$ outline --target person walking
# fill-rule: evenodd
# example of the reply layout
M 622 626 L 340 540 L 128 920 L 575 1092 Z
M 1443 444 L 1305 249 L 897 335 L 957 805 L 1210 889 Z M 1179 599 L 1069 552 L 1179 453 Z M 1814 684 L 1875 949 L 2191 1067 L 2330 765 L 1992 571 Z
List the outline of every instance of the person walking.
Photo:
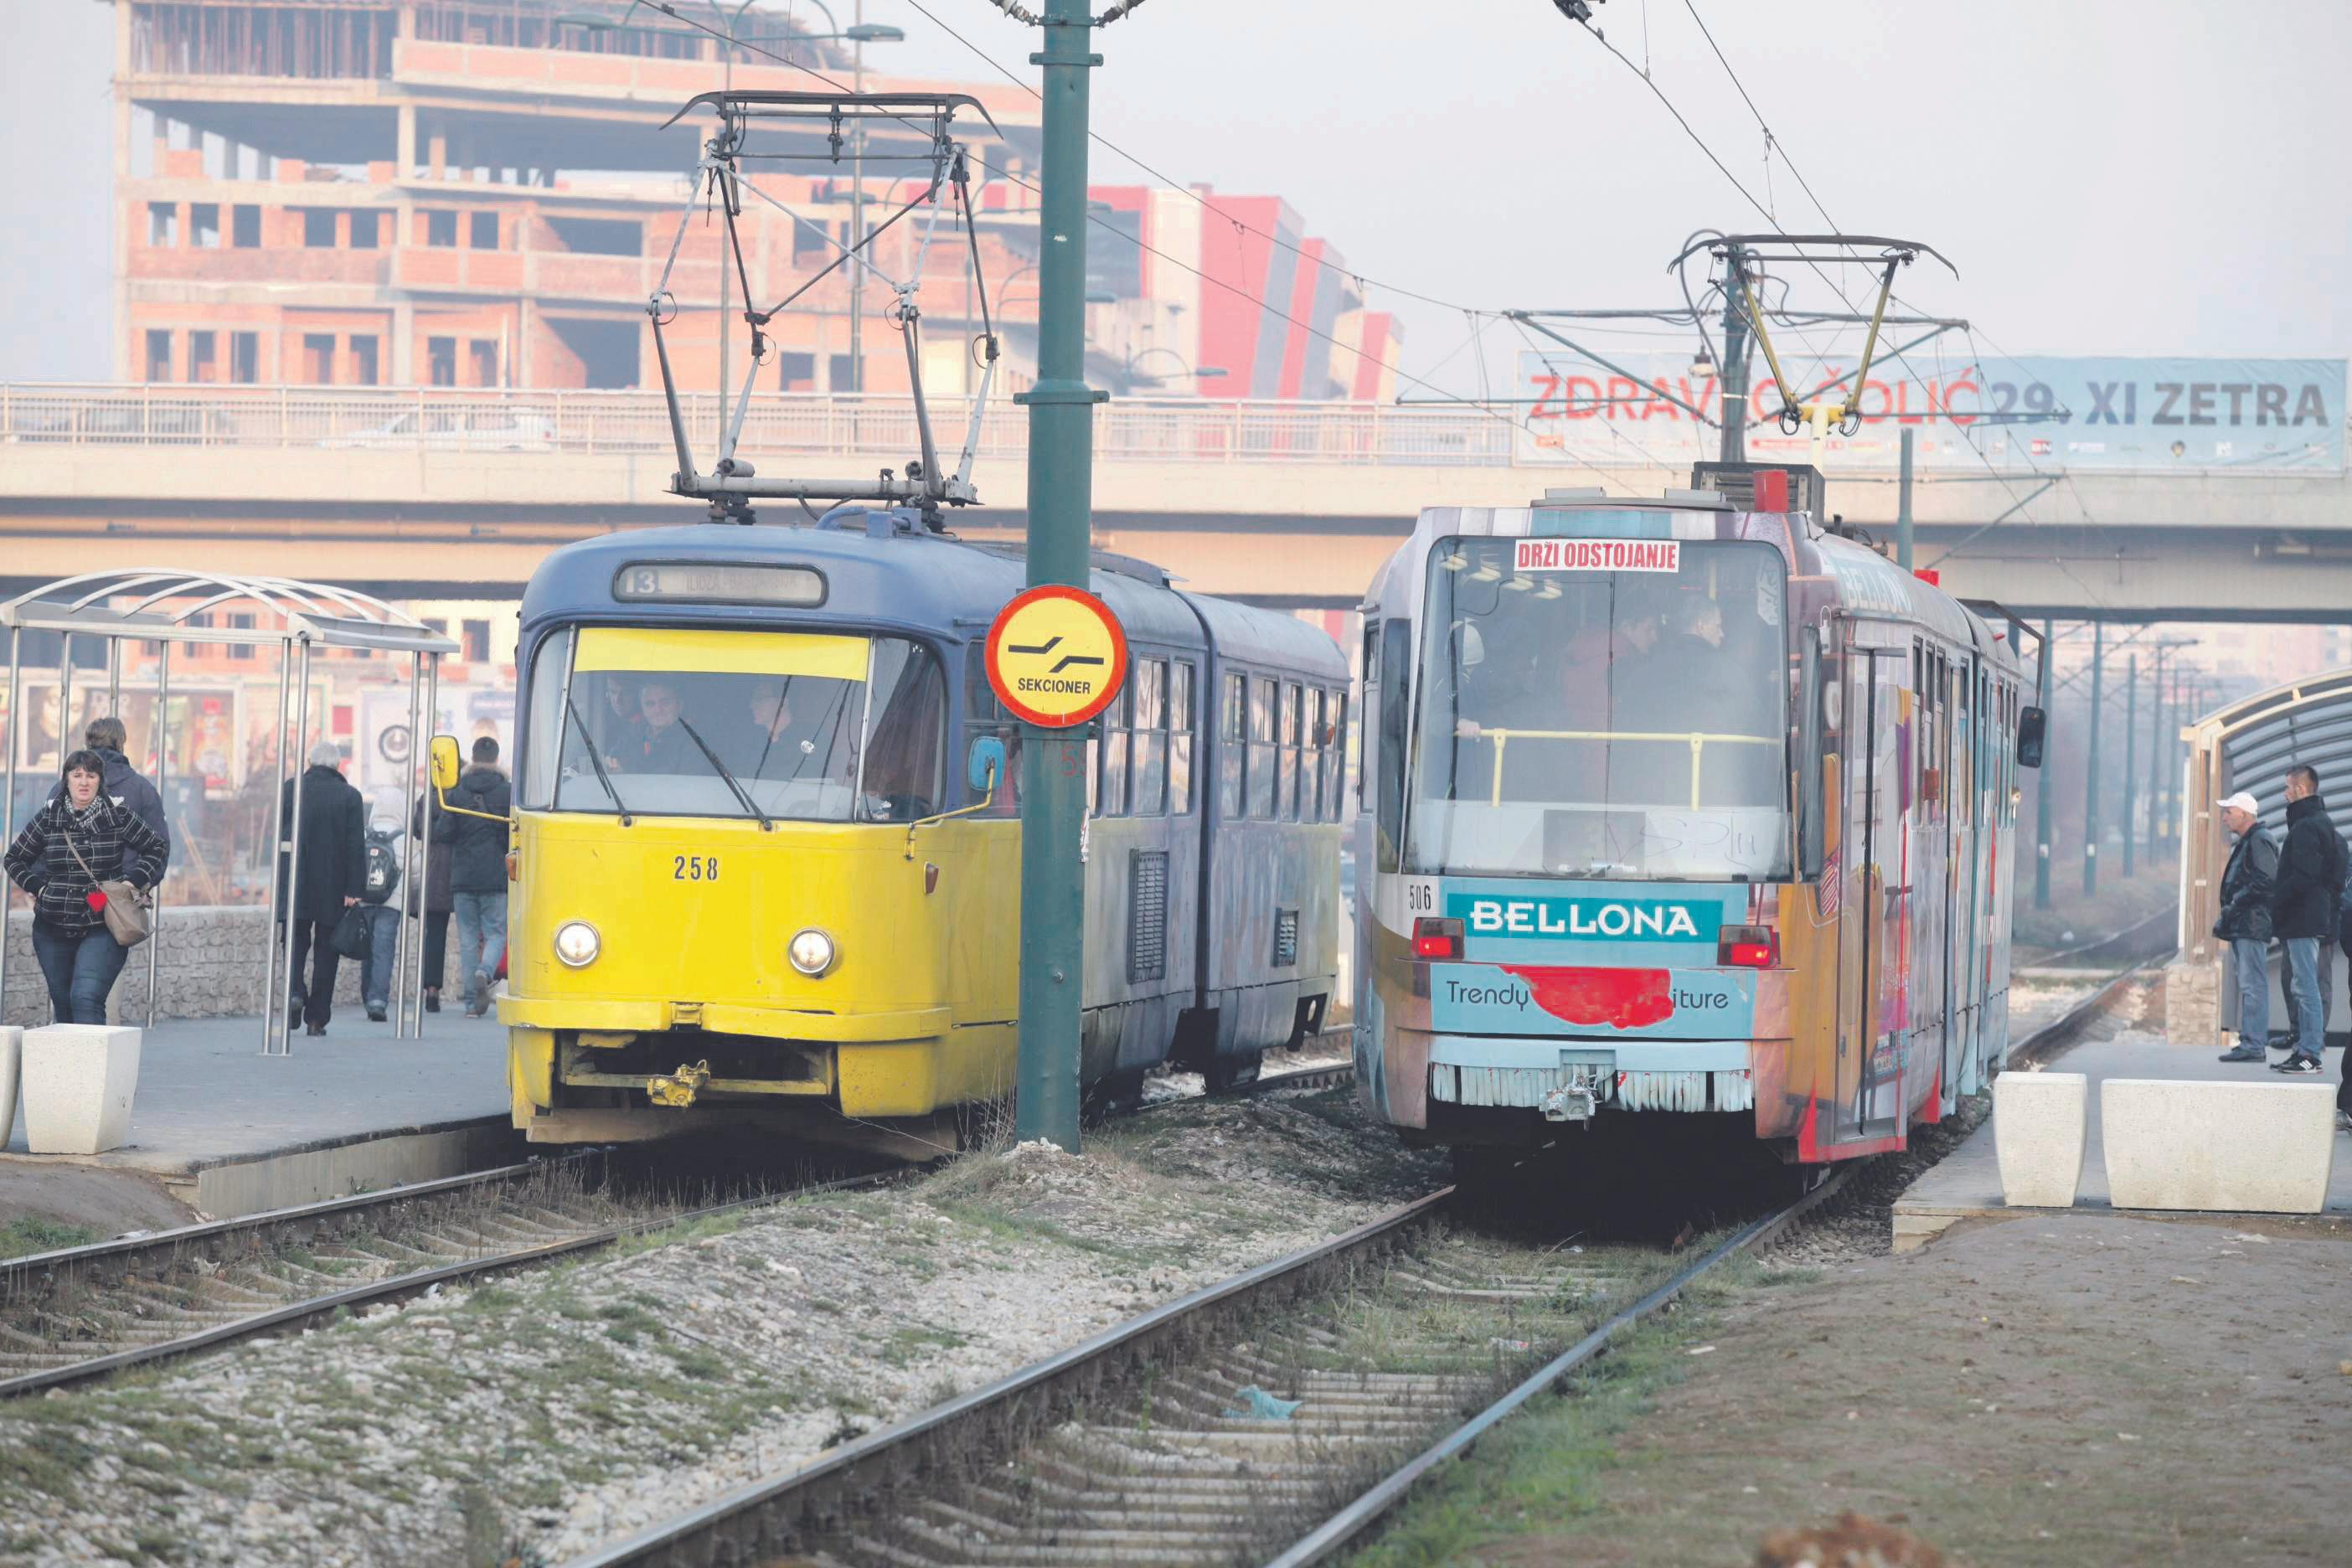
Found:
M 2346 850 L 2320 795 L 2315 769 L 2300 763 L 2289 768 L 2285 789 L 2288 829 L 2272 893 L 2273 929 L 2285 948 L 2295 1033 L 2289 1057 L 2273 1068 L 2295 1077 L 2321 1072 L 2326 1011 L 2320 989 L 2321 941 L 2334 935 L 2338 890 L 2344 880 Z
M 499 752 L 497 739 L 484 735 L 473 742 L 470 765 L 447 793 L 446 809 L 438 815 L 434 828 L 436 845 L 445 847 L 458 936 L 459 973 L 467 985 L 466 1016 L 481 1017 L 488 1011 L 492 979 L 504 954 L 511 792 L 506 773 L 497 766 Z
M 363 842 L 364 873 L 360 906 L 368 926 L 369 943 L 362 957 L 361 992 L 368 1018 L 376 1022 L 386 1022 L 395 978 L 400 912 L 390 901 L 404 879 L 400 792 L 388 786 L 378 790 L 373 798 Z
M 70 753 L 63 763 L 60 795 L 46 802 L 5 853 L 6 875 L 34 900 L 31 941 L 50 996 L 55 1023 L 104 1025 L 108 995 L 124 966 L 128 950 L 116 941 L 105 923 L 100 880 L 125 879 L 143 897 L 161 879 L 169 850 L 162 837 L 129 806 L 115 805 L 103 790 L 106 763 L 98 752 L 86 749 Z
M 154 784 L 136 770 L 126 757 L 127 731 L 121 718 L 110 715 L 92 719 L 85 728 L 85 750 L 97 755 L 104 767 L 100 791 L 115 807 L 130 810 L 149 827 L 163 846 L 163 870 L 168 869 L 172 843 L 162 798 Z M 53 803 L 64 799 L 68 791 L 62 779 L 48 797 Z M 129 858 L 120 874 L 129 880 Z M 126 858 L 133 854 L 126 845 Z
M 312 747 L 301 784 L 299 867 L 282 851 L 279 859 L 278 918 L 292 921 L 293 946 L 289 979 L 288 1022 L 305 1021 L 308 1037 L 323 1037 L 330 1022 L 340 956 L 331 938 L 344 910 L 358 903 L 365 889 L 365 804 L 358 790 L 342 778 L 339 746 L 323 739 Z M 296 821 L 296 780 L 288 780 L 281 790 L 280 820 L 290 833 Z M 308 988 L 302 979 L 306 953 L 311 961 Z M 299 869 L 299 887 L 289 886 Z
M 2211 934 L 2230 944 L 2231 971 L 2239 998 L 2238 1036 L 2234 1047 L 2219 1058 L 2229 1063 L 2267 1062 L 2270 1003 L 2268 952 L 2273 931 L 2270 901 L 2278 861 L 2277 844 L 2259 822 L 2257 803 L 2252 794 L 2241 791 L 2221 803 L 2221 815 L 2226 829 L 2237 838 L 2225 868 L 2221 888 L 2221 910 Z

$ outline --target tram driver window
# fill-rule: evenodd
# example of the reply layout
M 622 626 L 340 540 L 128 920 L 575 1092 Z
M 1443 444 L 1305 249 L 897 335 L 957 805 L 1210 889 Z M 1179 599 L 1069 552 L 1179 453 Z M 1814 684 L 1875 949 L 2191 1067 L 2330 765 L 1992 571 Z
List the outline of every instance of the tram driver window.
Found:
M 655 628 L 589 628 L 576 636 L 567 696 L 562 668 L 548 662 L 558 641 L 545 643 L 533 665 L 525 799 L 564 811 L 842 821 L 910 821 L 934 812 L 943 797 L 945 688 L 939 659 L 926 647 L 902 639 L 805 638 L 760 633 L 702 633 L 690 656 Z
M 1444 540 L 1431 552 L 1412 800 L 1407 812 L 1409 871 L 1655 879 L 1759 879 L 1789 875 L 1786 582 L 1784 558 L 1768 543 L 1684 539 L 1632 569 L 1518 572 L 1508 540 Z

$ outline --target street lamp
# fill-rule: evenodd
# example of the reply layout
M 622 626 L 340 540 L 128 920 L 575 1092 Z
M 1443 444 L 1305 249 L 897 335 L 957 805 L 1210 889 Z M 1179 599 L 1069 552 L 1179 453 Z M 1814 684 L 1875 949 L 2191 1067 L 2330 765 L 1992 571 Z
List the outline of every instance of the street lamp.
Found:
M 1163 346 L 1153 346 L 1128 354 L 1123 366 L 1123 373 L 1128 380 L 1160 381 L 1167 378 L 1146 372 L 1139 374 L 1137 368 L 1141 362 L 1155 354 L 1166 354 L 1176 360 L 1180 369 L 1179 374 L 1197 379 L 1223 378 L 1230 373 L 1225 367 L 1214 366 L 1192 367 L 1175 350 Z

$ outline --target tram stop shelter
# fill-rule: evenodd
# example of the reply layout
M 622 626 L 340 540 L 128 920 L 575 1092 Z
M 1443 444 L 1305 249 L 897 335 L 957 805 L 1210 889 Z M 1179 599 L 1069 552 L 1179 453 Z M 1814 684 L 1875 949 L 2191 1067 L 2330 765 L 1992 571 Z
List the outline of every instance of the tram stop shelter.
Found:
M 2181 736 L 2189 747 L 2182 794 L 2179 956 L 2167 973 L 2167 1026 L 2176 1043 L 2216 1041 L 2221 1029 L 2236 1027 L 2237 998 L 2224 979 L 2228 945 L 2210 935 L 2221 908 L 2220 888 L 2232 844 L 2220 818 L 2220 804 L 2241 790 L 2256 797 L 2262 826 L 2284 842 L 2286 771 L 2304 763 L 2318 771 L 2323 795 L 2332 789 L 2340 802 L 2352 802 L 2352 669 L 2340 669 L 2293 682 L 2231 702 L 2182 727 Z M 2336 998 L 2329 1026 L 2336 1028 L 2352 997 Z M 2348 826 L 2338 805 L 2338 830 Z M 2273 1019 L 2284 1019 L 2283 1007 L 2273 1007 Z M 2274 984 L 2278 954 L 2272 955 Z
M 283 578 L 232 575 L 163 567 L 96 572 L 53 582 L 0 602 L 0 626 L 6 637 L 8 721 L 5 795 L 0 797 L 0 841 L 12 842 L 18 829 L 17 772 L 27 749 L 26 677 L 56 680 L 58 757 L 73 751 L 72 702 L 77 683 L 105 684 L 104 713 L 121 715 L 126 647 L 153 661 L 155 784 L 163 790 L 172 750 L 166 741 L 173 647 L 224 644 L 276 652 L 277 696 L 270 759 L 267 910 L 275 910 L 281 884 L 299 876 L 303 790 L 293 789 L 290 819 L 285 808 L 285 780 L 299 778 L 313 742 L 314 659 L 329 649 L 363 650 L 390 657 L 396 676 L 405 659 L 408 754 L 404 773 L 404 829 L 415 819 L 422 747 L 414 743 L 437 709 L 441 659 L 459 650 L 451 639 L 378 598 L 347 588 Z M 263 1056 L 292 1054 L 284 998 L 294 958 L 291 921 L 262 943 L 258 996 Z M 412 949 L 411 921 L 401 920 L 394 970 L 395 1037 L 421 1037 L 423 971 Z M 155 1024 L 160 951 L 171 926 L 169 874 L 156 892 L 148 952 L 147 1025 Z M 433 850 L 428 837 L 410 858 L 403 897 L 421 897 Z M 12 984 L 6 942 L 0 942 L 0 1008 Z M 94 644 L 102 647 L 102 670 L 76 663 Z M 174 825 L 174 864 L 184 854 Z M 37 651 L 45 657 L 37 668 L 25 662 Z

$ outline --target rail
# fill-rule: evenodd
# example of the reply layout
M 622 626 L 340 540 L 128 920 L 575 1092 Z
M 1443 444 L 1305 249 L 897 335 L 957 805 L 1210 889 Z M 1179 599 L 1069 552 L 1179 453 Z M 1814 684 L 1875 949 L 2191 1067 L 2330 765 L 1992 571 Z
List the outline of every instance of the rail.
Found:
M 151 384 L 0 384 L 0 444 L 153 447 L 669 456 L 674 450 L 665 402 L 656 391 L 533 391 Z M 1478 409 L 1405 408 L 1380 403 L 1122 398 L 1095 412 L 1095 454 L 1099 460 L 1509 468 L 1514 426 Z M 919 448 L 912 398 L 899 394 L 771 394 L 756 396 L 745 422 L 741 449 L 761 454 L 897 460 Z M 1026 455 L 1028 412 L 999 400 L 983 416 L 980 453 L 993 459 Z M 682 397 L 688 436 L 698 453 L 716 454 L 720 405 L 713 394 Z M 929 398 L 935 427 L 961 431 L 969 425 L 970 400 L 952 394 Z

